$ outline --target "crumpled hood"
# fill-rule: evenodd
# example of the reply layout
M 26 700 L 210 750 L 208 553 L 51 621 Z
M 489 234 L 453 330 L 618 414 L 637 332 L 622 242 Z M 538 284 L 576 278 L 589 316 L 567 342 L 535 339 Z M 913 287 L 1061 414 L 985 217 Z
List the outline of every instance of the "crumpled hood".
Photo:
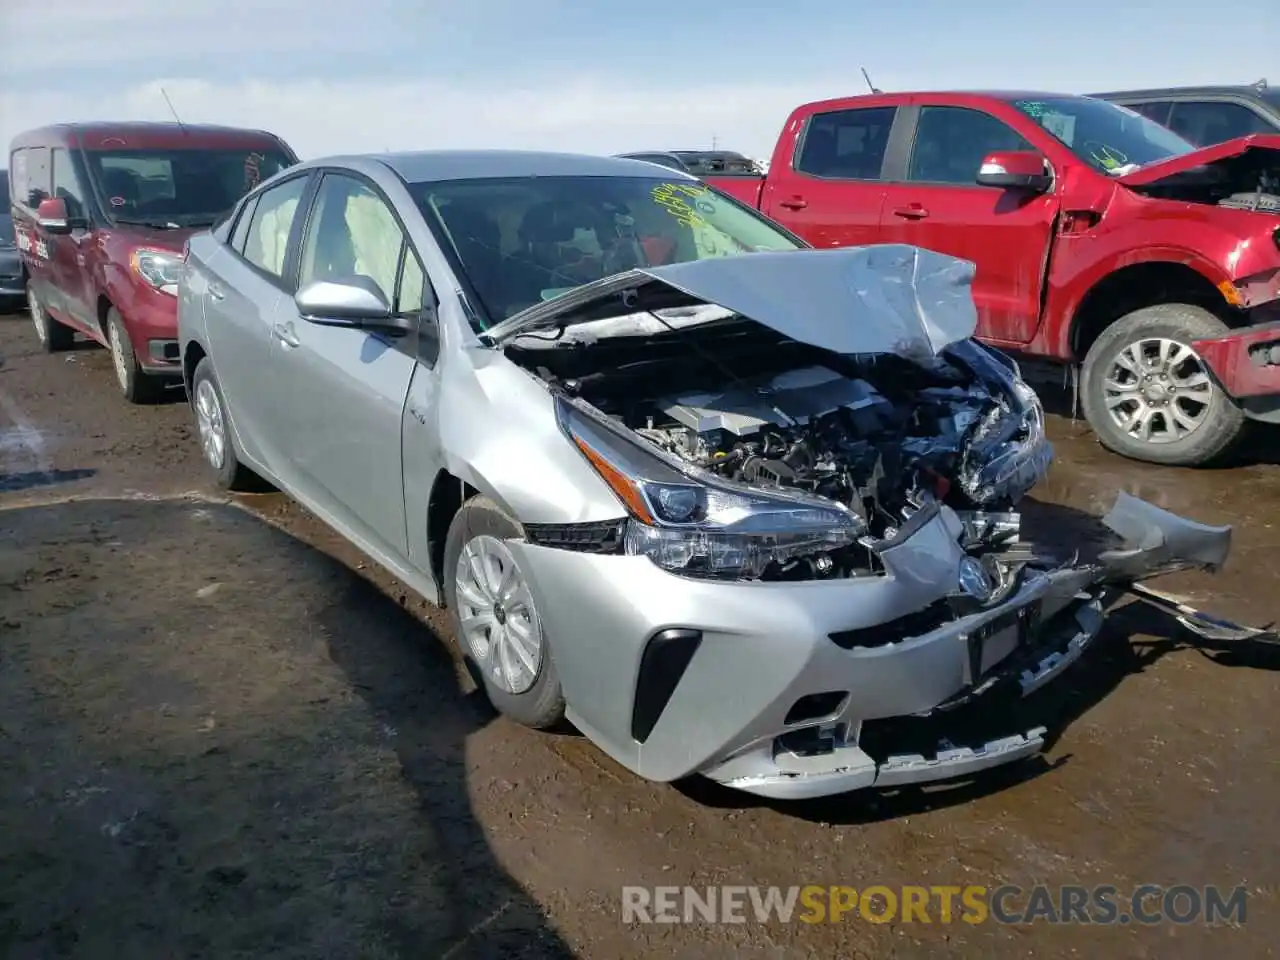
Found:
M 1251 134 L 1189 152 L 1185 154 L 1148 164 L 1131 173 L 1116 177 L 1116 181 L 1129 187 L 1145 186 L 1198 167 L 1239 156 L 1252 149 L 1277 151 L 1277 162 L 1280 162 L 1280 134 Z
M 863 247 L 754 253 L 631 270 L 583 286 L 554 299 L 529 308 L 486 331 L 486 339 L 497 344 L 521 333 L 645 310 L 623 292 L 661 284 L 688 297 L 688 303 L 714 304 L 762 324 L 793 340 L 842 354 L 896 353 L 905 356 L 929 356 L 973 336 L 978 320 L 971 289 L 975 268 L 970 262 L 901 243 Z M 599 307 L 615 299 L 617 308 L 603 313 Z

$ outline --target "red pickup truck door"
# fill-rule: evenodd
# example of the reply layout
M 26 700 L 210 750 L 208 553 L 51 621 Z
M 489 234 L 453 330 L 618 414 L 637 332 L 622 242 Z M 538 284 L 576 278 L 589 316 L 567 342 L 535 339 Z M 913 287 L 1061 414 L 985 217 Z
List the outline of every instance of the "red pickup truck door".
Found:
M 877 106 L 815 113 L 795 131 L 785 130 L 782 136 L 796 145 L 788 158 L 776 157 L 765 180 L 760 209 L 817 248 L 837 247 L 875 243 L 879 238 L 884 191 L 881 176 L 890 134 L 898 109 L 892 106 Z
M 1047 262 L 1059 200 L 1055 193 L 1035 194 L 978 185 L 975 179 L 984 156 L 995 151 L 1036 149 L 1003 120 L 975 107 L 925 104 L 904 113 L 917 115 L 912 147 L 898 170 L 886 170 L 880 241 L 908 243 L 972 261 L 976 266 L 973 293 L 979 316 L 979 337 L 1007 344 L 1024 344 L 1034 337 L 1038 323 Z

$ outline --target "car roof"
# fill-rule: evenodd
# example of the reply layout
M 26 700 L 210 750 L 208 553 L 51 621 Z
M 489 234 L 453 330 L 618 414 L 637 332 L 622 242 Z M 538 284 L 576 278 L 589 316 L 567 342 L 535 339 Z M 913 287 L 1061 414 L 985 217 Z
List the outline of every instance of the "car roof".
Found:
M 334 157 L 311 161 L 307 166 L 356 160 L 373 160 L 384 164 L 409 183 L 456 180 L 547 176 L 610 177 L 654 177 L 654 165 L 644 161 L 622 158 L 566 153 L 507 150 L 443 150 Z M 664 175 L 693 180 L 697 179 L 671 169 Z
M 171 122 L 128 121 L 124 122 L 81 122 L 52 124 L 19 134 L 12 142 L 11 148 L 34 147 L 74 143 L 85 149 L 99 149 L 112 146 L 136 146 L 142 148 L 181 148 L 187 141 L 194 140 L 201 146 L 211 146 L 219 143 L 234 144 L 267 140 L 280 142 L 278 137 L 268 131 L 211 124 L 182 124 Z M 125 144 L 116 144 L 115 140 L 124 140 Z
M 1220 85 L 1184 86 L 1114 91 L 1089 95 L 1099 98 L 1132 97 L 1167 97 L 1171 96 L 1222 95 L 1241 96 L 1253 99 L 1264 99 L 1265 95 L 1271 91 L 1265 87 L 1261 89 L 1256 85 Z

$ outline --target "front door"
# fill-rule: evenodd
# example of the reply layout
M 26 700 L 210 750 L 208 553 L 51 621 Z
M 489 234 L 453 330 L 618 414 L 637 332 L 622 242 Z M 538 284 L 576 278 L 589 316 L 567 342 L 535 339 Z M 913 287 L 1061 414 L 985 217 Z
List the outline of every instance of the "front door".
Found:
M 51 151 L 53 196 L 64 201 L 69 219 L 78 224 L 69 234 L 48 238 L 53 285 L 56 289 L 56 309 L 74 324 L 101 337 L 104 333 L 98 320 L 91 273 L 92 247 L 96 241 L 94 233 L 90 230 L 82 180 L 75 168 L 72 154 L 65 148 L 55 148 Z
M 920 109 L 917 128 L 904 175 L 886 187 L 881 230 L 883 242 L 910 244 L 971 261 L 977 266 L 972 291 L 978 314 L 978 337 L 1009 345 L 1028 343 L 1035 335 L 1058 200 L 1055 193 L 1038 195 L 978 185 L 975 180 L 984 157 L 991 152 L 1035 149 L 1020 135 L 997 117 L 976 109 L 948 106 L 925 106 Z
M 283 395 L 282 409 L 287 427 L 287 454 L 297 474 L 302 495 L 383 553 L 408 558 L 403 476 L 402 432 L 407 396 L 418 365 L 419 332 L 396 336 L 349 327 L 316 324 L 303 319 L 291 302 L 287 313 L 280 316 L 273 345 L 273 367 Z M 416 317 L 422 310 L 425 281 L 422 265 L 389 203 L 371 183 L 355 175 L 330 172 L 323 175 L 300 243 L 298 289 L 318 280 L 340 281 L 358 274 L 374 280 L 397 312 Z

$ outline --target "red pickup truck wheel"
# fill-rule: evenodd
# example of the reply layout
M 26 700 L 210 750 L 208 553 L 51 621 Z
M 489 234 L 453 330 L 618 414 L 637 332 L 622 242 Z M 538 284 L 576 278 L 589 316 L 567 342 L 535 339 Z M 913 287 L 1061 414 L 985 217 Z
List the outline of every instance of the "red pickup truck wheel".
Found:
M 1209 463 L 1226 453 L 1239 438 L 1245 426 L 1245 414 L 1214 382 L 1190 343 L 1227 332 L 1227 325 L 1208 311 L 1195 305 L 1170 303 L 1143 308 L 1126 315 L 1105 329 L 1088 351 L 1082 368 L 1082 398 L 1085 414 L 1101 443 L 1112 451 L 1136 459 L 1168 465 L 1193 466 Z
M 72 330 L 52 318 L 47 312 L 33 290 L 27 287 L 28 309 L 42 349 L 50 353 L 68 349 L 74 344 L 74 334 Z

